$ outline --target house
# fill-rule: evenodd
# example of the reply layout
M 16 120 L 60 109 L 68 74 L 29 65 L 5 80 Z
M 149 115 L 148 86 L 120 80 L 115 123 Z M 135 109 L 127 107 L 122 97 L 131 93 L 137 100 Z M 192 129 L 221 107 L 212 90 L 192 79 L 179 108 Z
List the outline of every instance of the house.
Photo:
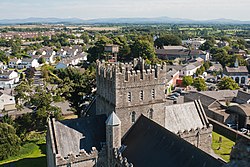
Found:
M 171 89 L 176 86 L 177 79 L 179 78 L 179 71 L 173 68 L 170 68 L 168 72 L 166 74 L 166 86 L 167 94 L 171 93 L 172 90 Z
M 178 58 L 182 60 L 184 60 L 196 58 L 200 57 L 201 58 L 205 61 L 208 61 L 210 58 L 210 54 L 207 52 L 200 50 L 189 50 L 188 48 L 181 46 L 164 46 L 163 49 L 156 49 L 156 54 L 159 59 L 168 60 L 173 60 Z
M 202 65 L 202 63 L 198 62 L 194 62 L 196 63 L 191 63 L 187 65 L 183 68 L 182 68 L 180 72 L 180 76 L 192 76 L 196 73 L 197 69 L 199 69 Z
M 234 49 L 236 48 L 230 50 L 227 52 L 231 55 L 235 54 L 236 55 L 246 56 L 246 51 L 241 49 Z
M 27 54 L 32 57 L 32 56 L 36 55 L 36 52 L 38 51 L 31 50 L 26 52 L 28 53 Z
M 36 68 L 39 67 L 38 59 L 32 58 L 26 58 L 22 59 L 22 62 L 18 64 L 17 68 L 20 69 L 28 68 L 32 67 Z
M 210 72 L 218 72 L 223 70 L 223 68 L 221 64 L 217 62 L 212 62 L 212 67 L 211 65 L 207 71 Z
M 15 100 L 14 96 L 12 96 L 5 94 L 1 92 L 0 93 L 0 113 L 1 111 L 8 112 L 15 111 L 16 109 L 15 104 Z
M 248 70 L 246 66 L 239 66 L 238 63 L 238 59 L 236 59 L 234 66 L 235 67 L 225 67 L 223 71 L 223 77 L 226 76 L 226 77 L 230 77 L 234 80 L 235 80 L 236 83 L 243 85 L 248 85 Z
M 10 59 L 8 66 L 10 68 L 17 68 L 17 65 L 23 61 L 20 59 Z
M 86 60 L 87 60 L 87 54 L 85 53 L 81 53 L 80 55 L 72 57 L 67 58 L 63 58 L 56 66 L 56 69 L 62 69 L 66 68 L 70 65 L 73 65 L 74 66 L 80 63 L 81 61 Z
M 67 52 L 65 50 L 61 49 L 60 51 L 59 49 L 56 53 L 56 57 L 65 57 Z
M 3 88 L 8 88 L 12 87 L 15 83 L 19 82 L 19 76 L 17 72 L 13 71 L 4 70 L 0 70 L 0 87 Z
M 46 63 L 49 64 L 54 64 L 55 62 L 53 53 L 52 55 L 50 54 L 45 54 L 47 55 L 43 55 L 42 58 L 45 58 Z
M 201 38 L 191 38 L 193 39 L 183 40 L 182 41 L 182 45 L 189 47 L 191 47 L 197 49 L 203 44 L 207 41 L 206 40 Z
M 7 69 L 7 65 L 6 65 L 2 62 L 0 62 L 0 70 L 4 70 Z

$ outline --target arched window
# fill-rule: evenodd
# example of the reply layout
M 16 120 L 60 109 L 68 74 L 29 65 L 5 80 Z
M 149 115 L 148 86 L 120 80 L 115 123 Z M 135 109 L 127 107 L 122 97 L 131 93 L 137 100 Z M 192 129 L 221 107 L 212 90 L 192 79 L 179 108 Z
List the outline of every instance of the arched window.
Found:
M 152 108 L 148 111 L 148 117 L 151 119 L 153 119 L 153 112 L 154 112 Z
M 136 119 L 136 112 L 134 110 L 131 114 L 131 122 L 134 123 Z
M 236 83 L 239 83 L 239 77 L 236 77 L 235 80 Z
M 241 77 L 241 84 L 245 84 L 245 77 Z

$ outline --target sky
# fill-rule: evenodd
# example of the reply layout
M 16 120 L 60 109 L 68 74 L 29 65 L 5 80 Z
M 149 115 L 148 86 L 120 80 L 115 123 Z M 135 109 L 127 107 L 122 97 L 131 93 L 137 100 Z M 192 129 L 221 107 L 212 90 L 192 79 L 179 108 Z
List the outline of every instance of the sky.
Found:
M 83 19 L 106 18 L 148 17 L 148 18 L 165 16 L 175 18 L 184 18 L 198 20 L 216 19 L 221 18 L 234 19 L 246 21 L 246 20 L 250 21 L 250 0 L 0 0 L 0 19 L 14 19 L 18 18 L 41 17 L 48 17 L 69 18 L 74 17 Z

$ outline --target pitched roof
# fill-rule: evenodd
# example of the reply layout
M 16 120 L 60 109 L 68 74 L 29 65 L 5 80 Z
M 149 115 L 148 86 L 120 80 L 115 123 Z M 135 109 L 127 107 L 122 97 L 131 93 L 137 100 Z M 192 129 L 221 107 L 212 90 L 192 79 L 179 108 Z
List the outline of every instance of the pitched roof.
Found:
M 169 50 L 187 50 L 187 48 L 182 46 L 163 46 L 164 49 Z
M 108 118 L 105 123 L 107 124 L 105 125 L 115 126 L 116 125 L 120 125 L 121 123 L 120 119 L 119 119 L 115 113 L 116 112 L 112 112 L 112 113 Z
M 124 137 L 121 143 L 125 146 L 125 150 L 122 152 L 122 156 L 127 158 L 128 162 L 132 164 L 137 167 L 160 167 L 164 166 L 179 167 L 222 167 L 223 163 L 197 148 L 183 139 L 172 133 L 163 127 L 142 115 L 130 129 Z
M 174 133 L 178 133 L 178 131 L 184 132 L 182 131 L 188 130 L 206 127 L 208 126 L 208 122 L 206 116 L 203 112 L 198 106 L 200 102 L 196 101 L 192 101 L 194 102 L 190 102 L 181 104 L 172 105 L 168 106 L 165 107 L 165 128 L 166 128 L 172 132 Z
M 225 71 L 229 73 L 237 73 L 241 72 L 244 73 L 248 73 L 248 70 L 246 66 L 238 66 L 240 67 L 235 68 L 237 67 L 225 67 Z
M 54 123 L 54 129 L 53 133 L 56 138 L 54 141 L 56 141 L 56 143 L 54 147 L 57 147 L 58 153 L 59 154 L 63 157 L 67 156 L 69 153 L 78 154 L 79 154 L 80 150 L 85 150 L 86 152 L 90 152 L 92 148 L 92 147 L 96 147 L 98 151 L 99 150 L 101 149 L 101 142 L 105 142 L 106 140 L 105 129 L 105 124 L 106 116 L 104 115 L 99 115 L 97 116 L 80 118 L 76 119 L 68 120 L 58 121 Z
M 250 94 L 241 90 L 239 90 L 237 94 L 236 99 L 237 99 L 243 102 L 243 103 L 247 103 L 247 102 L 250 98 Z

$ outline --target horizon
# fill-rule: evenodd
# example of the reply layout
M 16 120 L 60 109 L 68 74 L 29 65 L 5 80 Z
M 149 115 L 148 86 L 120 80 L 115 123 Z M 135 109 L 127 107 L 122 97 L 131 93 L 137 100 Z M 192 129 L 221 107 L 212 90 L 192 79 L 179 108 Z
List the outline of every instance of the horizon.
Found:
M 98 0 L 73 0 L 69 1 L 65 0 L 52 0 L 54 1 L 45 0 L 41 1 L 37 0 L 22 0 L 22 3 L 18 0 L 12 0 L 10 3 L 9 0 L 2 0 L 0 8 L 0 20 L 7 19 L 24 19 L 32 17 L 37 18 L 77 18 L 85 20 L 93 19 L 112 18 L 150 18 L 163 17 L 187 19 L 203 21 L 204 20 L 211 20 L 225 18 L 225 19 L 245 21 L 250 21 L 250 17 L 247 13 L 250 2 L 249 0 L 209 0 L 202 2 L 199 0 L 158 0 L 154 1 L 144 0 L 127 0 L 126 2 L 117 0 L 108 0 L 104 1 Z

